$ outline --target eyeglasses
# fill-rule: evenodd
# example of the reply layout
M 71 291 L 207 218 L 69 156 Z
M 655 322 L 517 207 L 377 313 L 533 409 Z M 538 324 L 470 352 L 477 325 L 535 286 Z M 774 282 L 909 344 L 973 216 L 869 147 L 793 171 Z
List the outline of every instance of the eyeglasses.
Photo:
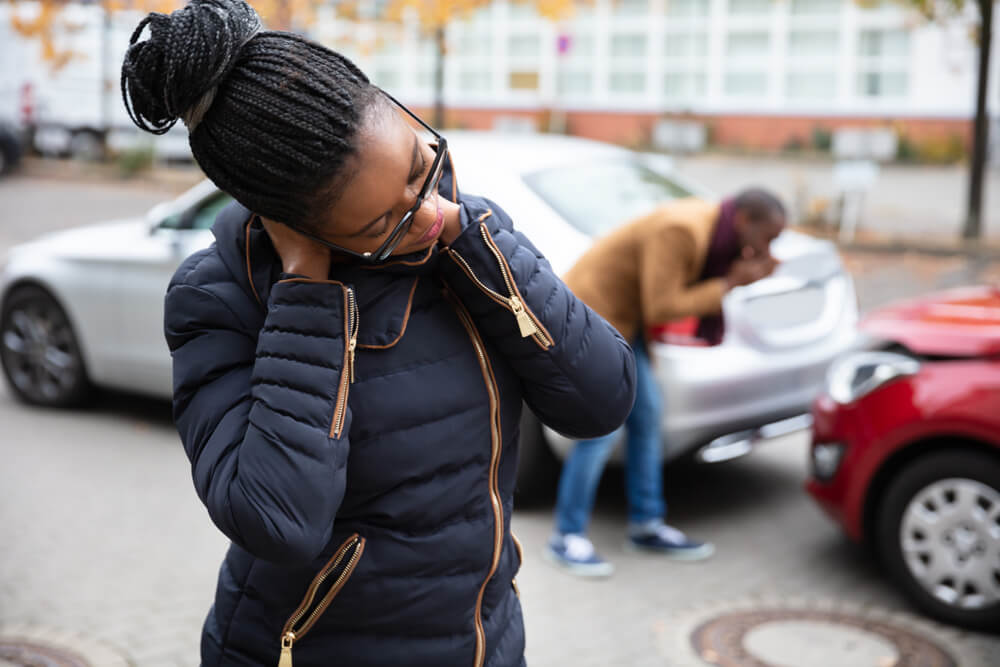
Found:
M 381 262 L 388 258 L 409 232 L 416 214 L 428 196 L 436 191 L 448 153 L 447 140 L 440 134 L 392 96 L 379 88 L 380 92 L 433 136 L 436 142 L 436 153 L 428 174 L 412 207 L 405 213 L 379 248 L 370 252 L 360 252 L 339 246 L 314 235 L 296 228 L 296 231 L 304 236 L 331 249 L 357 257 L 371 263 Z

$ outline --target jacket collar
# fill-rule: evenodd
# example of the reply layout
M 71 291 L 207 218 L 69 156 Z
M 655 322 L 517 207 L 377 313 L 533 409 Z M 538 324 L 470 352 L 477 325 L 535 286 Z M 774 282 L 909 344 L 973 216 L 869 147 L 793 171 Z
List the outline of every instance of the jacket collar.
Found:
M 425 251 L 394 257 L 382 264 L 369 264 L 349 258 L 333 262 L 330 277 L 354 287 L 361 316 L 358 342 L 361 347 L 382 349 L 394 345 L 405 332 L 415 293 L 420 279 L 429 279 L 439 259 L 439 247 L 435 245 Z M 220 255 L 230 273 L 245 292 L 252 295 L 264 313 L 272 285 L 278 281 L 282 272 L 281 261 L 259 219 L 249 209 L 234 201 L 222 210 L 212 228 Z M 449 157 L 439 185 L 439 194 L 457 203 L 459 196 L 453 163 Z

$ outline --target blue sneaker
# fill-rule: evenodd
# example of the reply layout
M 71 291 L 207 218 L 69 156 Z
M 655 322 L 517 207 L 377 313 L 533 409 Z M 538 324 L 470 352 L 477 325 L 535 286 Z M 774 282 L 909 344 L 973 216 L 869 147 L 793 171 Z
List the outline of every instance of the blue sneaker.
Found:
M 673 559 L 689 561 L 698 561 L 707 559 L 714 554 L 716 548 L 710 543 L 705 543 L 691 540 L 682 532 L 666 524 L 661 520 L 657 519 L 641 524 L 630 524 L 629 535 L 625 548 L 630 551 L 640 551 L 662 555 Z
M 596 553 L 592 543 L 587 537 L 579 534 L 568 534 L 564 535 L 556 533 L 551 537 L 543 552 L 543 556 L 545 560 L 576 575 L 584 577 L 608 577 L 613 573 L 614 569 L 613 565 L 602 558 Z

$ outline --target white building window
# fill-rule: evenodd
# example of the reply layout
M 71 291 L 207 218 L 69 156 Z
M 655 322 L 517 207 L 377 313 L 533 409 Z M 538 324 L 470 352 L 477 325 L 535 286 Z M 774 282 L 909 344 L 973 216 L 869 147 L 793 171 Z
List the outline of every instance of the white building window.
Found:
M 904 97 L 908 91 L 908 74 L 904 72 L 865 71 L 858 74 L 858 94 L 863 97 L 881 97 L 885 98 Z
M 903 30 L 864 30 L 860 33 L 858 42 L 859 56 L 867 58 L 906 58 L 909 54 L 909 34 Z
M 666 36 L 664 44 L 664 54 L 667 58 L 700 59 L 707 57 L 708 51 L 708 40 L 705 32 L 672 33 Z
M 842 0 L 790 0 L 790 10 L 793 15 L 835 15 L 839 14 L 840 9 L 843 4 Z
M 768 76 L 766 72 L 731 72 L 726 74 L 724 84 L 725 93 L 730 96 L 743 98 L 752 97 L 756 98 L 766 96 L 768 88 Z
M 859 36 L 858 45 L 858 64 L 856 89 L 858 96 L 866 98 L 898 98 L 907 96 L 909 87 L 909 33 L 903 30 L 862 30 Z
M 794 30 L 789 33 L 788 54 L 793 57 L 802 57 L 835 59 L 839 56 L 840 40 L 839 35 L 836 31 L 814 30 Z
M 799 101 L 829 101 L 835 99 L 837 94 L 837 76 L 835 71 L 794 71 L 788 73 L 786 81 L 786 95 L 789 99 Z
M 770 51 L 770 34 L 765 31 L 748 31 L 744 32 L 732 32 L 727 36 L 726 51 L 727 57 L 731 59 L 743 59 L 747 58 L 766 59 Z
M 643 16 L 647 15 L 649 8 L 648 0 L 617 0 L 613 5 L 613 10 L 615 14 L 623 16 Z
M 664 77 L 664 96 L 671 101 L 691 101 L 705 95 L 707 78 L 704 71 L 688 71 L 686 72 L 669 72 Z
M 471 31 L 463 30 L 456 39 L 455 49 L 455 53 L 463 57 L 490 57 L 492 53 L 492 34 L 487 32 Z
M 703 18 L 709 16 L 710 0 L 666 0 L 666 13 L 668 17 L 675 18 Z
M 609 89 L 615 93 L 638 94 L 645 92 L 646 78 L 645 72 L 611 72 L 609 79 Z
M 391 91 L 399 88 L 400 84 L 400 78 L 398 70 L 377 68 L 374 73 L 373 78 L 374 82 L 381 88 Z
M 492 78 L 492 74 L 488 70 L 470 69 L 459 72 L 459 88 L 463 93 L 482 94 L 491 92 L 493 83 Z
M 634 33 L 614 34 L 611 39 L 611 56 L 621 58 L 644 58 L 646 54 L 647 44 L 646 34 Z
M 770 14 L 775 0 L 729 0 L 729 14 L 736 16 L 765 16 Z
M 558 73 L 557 82 L 558 92 L 563 95 L 572 96 L 586 96 L 592 94 L 593 84 L 593 76 L 591 72 L 585 71 L 562 71 Z
M 541 40 L 539 34 L 514 34 L 509 37 L 508 42 L 508 55 L 513 58 L 538 58 L 541 53 Z

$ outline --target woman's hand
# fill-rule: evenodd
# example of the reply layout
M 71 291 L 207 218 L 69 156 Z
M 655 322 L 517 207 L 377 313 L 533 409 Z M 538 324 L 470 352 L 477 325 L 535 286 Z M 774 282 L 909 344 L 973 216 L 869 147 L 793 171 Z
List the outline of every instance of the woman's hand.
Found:
M 282 261 L 283 272 L 293 274 L 302 275 L 314 280 L 328 280 L 331 261 L 330 249 L 298 233 L 289 226 L 261 217 L 262 223 Z
M 444 223 L 442 231 L 439 238 L 442 244 L 446 246 L 450 245 L 461 233 L 460 206 L 456 203 L 450 201 L 441 196 L 439 199 L 439 204 L 444 217 Z

